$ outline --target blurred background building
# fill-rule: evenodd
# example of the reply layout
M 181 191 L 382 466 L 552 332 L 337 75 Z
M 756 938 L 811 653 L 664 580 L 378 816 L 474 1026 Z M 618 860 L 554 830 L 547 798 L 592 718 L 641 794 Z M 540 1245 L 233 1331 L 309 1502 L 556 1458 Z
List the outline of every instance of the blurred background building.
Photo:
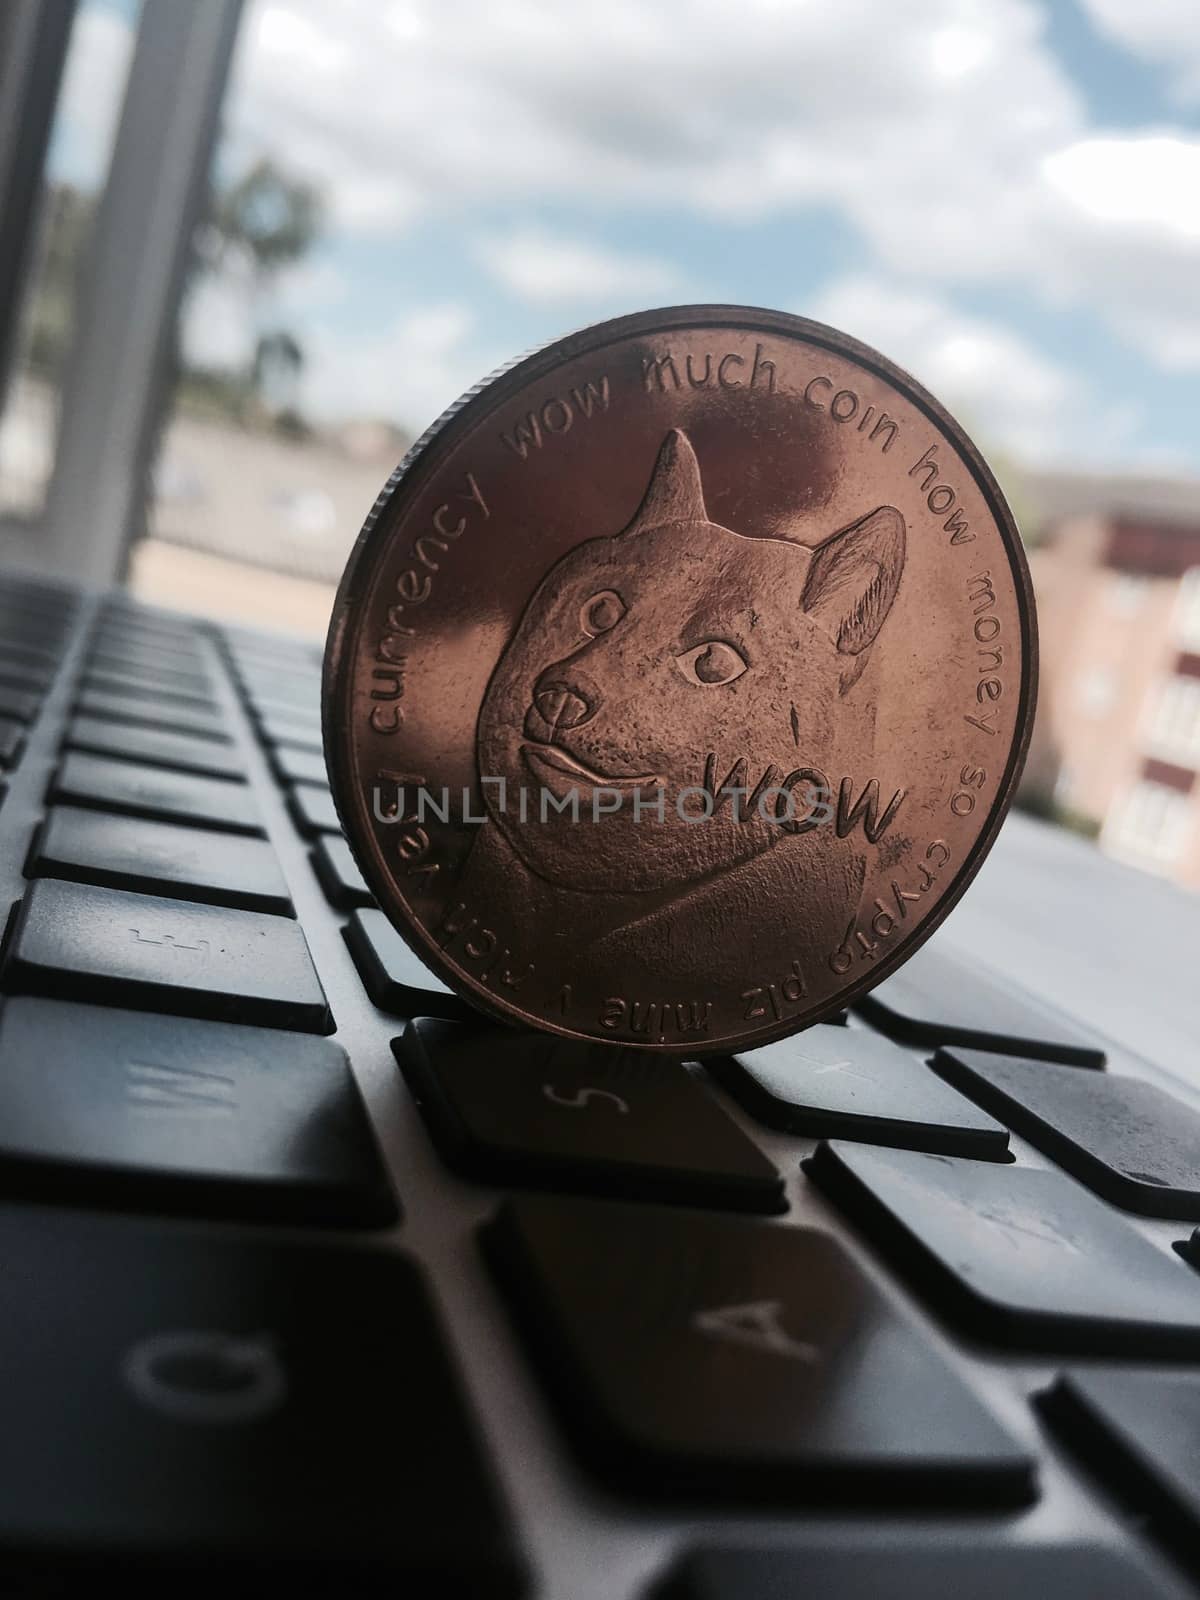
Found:
M 135 590 L 155 600 L 320 634 L 343 562 L 372 499 L 411 438 L 484 371 L 567 328 L 655 302 L 729 300 L 778 306 L 844 326 L 916 373 L 967 425 L 998 469 L 1026 535 L 1041 613 L 1043 685 L 1023 802 L 1138 865 L 1200 888 L 1200 25 L 1186 0 L 910 0 L 843 0 L 836 6 L 778 0 L 605 0 L 107 0 L 7 0 L 0 12 L 0 193 L 4 192 L 4 83 L 36 16 L 46 40 L 47 145 L 38 176 L 33 251 L 9 334 L 14 357 L 0 415 L 0 541 L 40 560 L 46 511 L 88 516 L 87 498 L 55 496 L 81 343 L 97 349 L 95 259 L 116 230 L 138 127 L 130 108 L 172 21 L 210 17 L 237 37 L 227 77 L 216 39 L 208 44 L 220 121 L 183 248 L 150 440 L 128 446 L 141 483 L 120 563 Z M 121 375 L 102 373 L 88 403 L 122 399 Z

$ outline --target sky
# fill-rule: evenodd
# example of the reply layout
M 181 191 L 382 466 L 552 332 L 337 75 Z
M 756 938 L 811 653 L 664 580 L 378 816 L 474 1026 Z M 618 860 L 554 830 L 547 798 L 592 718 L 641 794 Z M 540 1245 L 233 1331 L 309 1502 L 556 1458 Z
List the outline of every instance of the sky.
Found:
M 645 306 L 725 300 L 776 307 L 833 323 L 914 372 L 991 449 L 1023 462 L 1200 475 L 1200 6 L 1189 0 L 649 0 L 249 0 L 224 118 L 218 171 L 233 176 L 260 154 L 319 185 L 326 199 L 326 231 L 310 256 L 279 278 L 269 316 L 295 330 L 306 355 L 301 401 L 317 418 L 386 417 L 418 432 L 465 388 L 511 356 L 580 325 Z M 213 285 L 194 297 L 185 326 L 187 350 L 204 361 L 237 360 L 247 340 L 245 295 Z M 128 49 L 130 0 L 89 0 L 79 27 L 92 30 L 80 75 L 98 85 Z M 85 85 L 61 142 L 65 165 L 89 145 Z

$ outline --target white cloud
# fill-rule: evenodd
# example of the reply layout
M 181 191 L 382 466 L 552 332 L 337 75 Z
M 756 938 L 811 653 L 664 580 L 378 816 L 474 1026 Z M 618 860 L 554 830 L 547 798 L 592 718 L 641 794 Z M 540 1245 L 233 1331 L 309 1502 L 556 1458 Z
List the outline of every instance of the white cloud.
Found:
M 458 221 L 471 250 L 480 212 L 576 205 L 662 217 L 661 245 L 632 258 L 520 228 L 492 242 L 487 264 L 519 296 L 561 302 L 576 288 L 598 300 L 665 294 L 671 258 L 669 213 L 683 210 L 733 222 L 830 210 L 853 225 L 875 270 L 930 285 L 1014 281 L 1049 300 L 1087 306 L 1157 363 L 1200 368 L 1196 311 L 1198 141 L 1170 128 L 1117 137 L 1090 126 L 1083 101 L 1044 37 L 1046 11 L 1032 0 L 904 0 L 847 0 L 825 3 L 605 0 L 403 0 L 274 0 L 247 29 L 231 113 L 235 151 L 268 150 L 327 189 L 334 229 L 389 238 L 425 213 Z M 1086 0 L 1095 18 L 1130 47 L 1200 67 L 1194 0 Z
M 824 201 L 842 206 L 887 255 L 979 266 L 1002 252 L 1006 214 L 1020 210 L 1019 189 L 1045 150 L 1076 135 L 1081 115 L 1075 93 L 1040 43 L 1041 13 L 1029 0 L 906 0 L 903 27 L 884 0 L 841 0 L 838 5 L 672 0 L 650 8 L 637 0 L 610 0 L 603 6 L 530 0 L 447 0 L 393 10 L 373 0 L 278 0 L 251 31 L 240 61 L 239 123 L 327 179 L 337 208 L 364 183 L 395 192 L 397 213 L 534 196 L 673 205 L 718 215 L 754 217 Z M 990 239 L 976 235 L 985 196 L 996 230 Z
M 182 351 L 188 362 L 196 366 L 223 369 L 245 369 L 253 352 L 255 335 L 247 298 L 237 284 L 224 278 L 200 277 L 191 286 L 184 302 L 181 331 Z
M 812 304 L 797 308 L 805 314 L 850 330 L 911 372 L 973 432 L 977 431 L 984 449 L 998 445 L 1028 460 L 1049 459 L 1072 447 L 1070 428 L 1079 398 L 1076 381 L 1030 344 L 997 322 L 965 314 L 936 297 L 873 277 L 857 276 L 835 282 Z
M 1200 27 L 1195 0 L 1109 0 L 1081 0 L 1084 9 L 1097 29 L 1130 53 L 1167 70 L 1177 93 L 1187 99 L 1200 97 Z
M 535 228 L 517 230 L 504 236 L 488 236 L 477 241 L 476 254 L 482 266 L 509 291 L 533 303 L 588 301 L 617 301 L 667 292 L 679 285 L 680 274 L 669 262 L 648 256 L 619 253 L 591 243 L 559 236 Z
M 1100 222 L 1154 228 L 1183 239 L 1200 239 L 1200 142 L 1174 136 L 1161 135 L 1140 137 L 1101 137 L 1082 140 L 1045 158 L 1043 170 L 1052 187 L 1078 210 Z
M 305 364 L 302 382 L 303 404 L 308 414 L 327 419 L 354 417 L 387 418 L 420 432 L 498 361 L 480 354 L 472 314 L 462 305 L 448 303 L 422 306 L 369 333 L 349 339 L 344 332 L 318 321 L 303 332 Z
M 1058 203 L 1047 219 L 1044 257 L 1048 284 L 1067 297 L 1095 305 L 1116 331 L 1163 367 L 1175 370 L 1200 369 L 1200 140 L 1161 134 L 1141 137 L 1110 137 L 1081 140 L 1046 158 L 1042 178 Z

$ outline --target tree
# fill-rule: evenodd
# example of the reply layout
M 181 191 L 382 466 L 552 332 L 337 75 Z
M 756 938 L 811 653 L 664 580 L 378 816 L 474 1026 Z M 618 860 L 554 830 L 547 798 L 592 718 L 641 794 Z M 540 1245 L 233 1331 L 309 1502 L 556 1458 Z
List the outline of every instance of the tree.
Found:
M 249 407 L 297 417 L 294 390 L 305 356 L 296 335 L 284 327 L 265 327 L 267 302 L 279 273 L 305 255 L 319 235 L 323 213 L 322 197 L 314 186 L 281 170 L 270 158 L 261 158 L 226 188 L 213 190 L 205 223 L 197 233 L 194 272 L 224 276 L 227 282 L 243 286 L 246 304 L 246 354 L 244 368 L 235 374 L 191 373 L 210 400 L 222 394 L 230 408 L 244 417 Z
M 303 257 L 319 234 L 323 209 L 318 191 L 308 183 L 284 173 L 270 158 L 260 158 L 234 184 L 214 195 L 209 222 L 218 266 L 233 256 L 248 261 L 259 289 L 284 267 Z

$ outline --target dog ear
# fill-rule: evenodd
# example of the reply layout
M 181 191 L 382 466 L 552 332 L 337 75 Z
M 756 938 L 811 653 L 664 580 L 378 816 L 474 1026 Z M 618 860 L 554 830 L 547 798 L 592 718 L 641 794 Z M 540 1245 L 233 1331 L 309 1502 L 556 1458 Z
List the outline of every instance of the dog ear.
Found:
M 643 500 L 621 537 L 632 536 L 648 528 L 675 522 L 702 522 L 707 520 L 699 467 L 694 450 L 685 432 L 677 427 L 666 435 L 661 446 Z
M 838 532 L 814 549 L 802 596 L 802 608 L 830 634 L 840 654 L 860 657 L 875 640 L 894 602 L 905 560 L 906 526 L 902 515 L 895 507 L 883 506 Z

